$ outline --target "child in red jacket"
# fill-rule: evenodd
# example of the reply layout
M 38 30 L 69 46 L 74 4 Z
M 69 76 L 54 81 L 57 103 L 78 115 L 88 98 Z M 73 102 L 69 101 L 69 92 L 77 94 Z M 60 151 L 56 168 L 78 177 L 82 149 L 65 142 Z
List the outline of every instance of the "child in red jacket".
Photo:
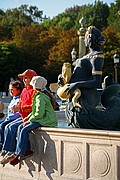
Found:
M 31 87 L 30 82 L 33 76 L 36 76 L 37 74 L 34 70 L 28 69 L 26 71 L 21 74 L 18 75 L 19 78 L 22 78 L 25 86 L 22 92 L 19 103 L 17 106 L 12 107 L 12 109 L 11 109 L 14 113 L 16 112 L 20 112 L 21 117 L 17 119 L 13 122 L 9 123 L 5 128 L 4 135 L 4 142 L 1 155 L 3 155 L 4 156 L 2 160 L 1 159 L 1 164 L 5 164 L 10 161 L 9 160 L 13 158 L 14 151 L 16 147 L 16 137 L 18 126 L 23 123 L 23 119 L 32 111 L 32 100 L 34 95 L 34 91 L 32 85 Z

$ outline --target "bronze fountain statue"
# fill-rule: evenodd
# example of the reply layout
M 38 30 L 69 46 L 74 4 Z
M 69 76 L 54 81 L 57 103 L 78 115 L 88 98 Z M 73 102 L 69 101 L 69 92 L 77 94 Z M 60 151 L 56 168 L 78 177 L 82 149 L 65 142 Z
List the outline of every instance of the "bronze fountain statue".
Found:
M 101 49 L 101 45 L 105 42 L 105 38 L 97 28 L 93 26 L 89 26 L 87 30 L 85 36 L 85 43 L 89 48 L 89 53 L 81 58 L 80 58 L 76 60 L 76 64 L 69 80 L 67 83 L 67 88 L 65 88 L 64 93 L 66 93 L 66 98 L 69 98 L 69 101 L 66 107 L 65 116 L 68 123 L 68 125 L 72 125 L 72 127 L 79 128 L 93 129 L 112 130 L 120 130 L 120 95 L 119 97 L 120 90 L 120 86 L 119 84 L 114 82 L 112 77 L 110 74 L 107 79 L 106 77 L 105 88 L 101 95 L 101 97 L 97 90 L 96 89 L 101 88 L 102 82 L 102 71 L 104 63 L 104 57 L 103 52 Z M 65 83 L 62 74 L 58 76 L 58 81 L 59 87 L 64 87 Z M 77 100 L 77 104 L 76 106 L 73 100 L 73 99 L 76 90 L 79 90 L 80 95 L 79 96 Z M 104 108 L 100 109 L 96 108 L 100 101 L 100 98 L 102 104 Z M 61 93 L 60 90 L 58 94 L 60 96 L 63 91 L 63 88 Z

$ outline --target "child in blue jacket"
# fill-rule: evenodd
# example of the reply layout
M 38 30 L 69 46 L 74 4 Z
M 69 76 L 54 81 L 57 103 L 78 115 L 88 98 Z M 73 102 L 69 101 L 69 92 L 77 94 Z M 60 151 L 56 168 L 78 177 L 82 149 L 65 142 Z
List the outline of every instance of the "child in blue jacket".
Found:
M 10 94 L 12 97 L 12 99 L 8 106 L 7 113 L 7 115 L 5 119 L 0 125 L 0 137 L 1 135 L 0 143 L 0 147 L 2 150 L 2 146 L 4 141 L 4 132 L 5 126 L 9 123 L 13 121 L 19 117 L 20 117 L 20 113 L 18 112 L 14 113 L 11 111 L 11 107 L 16 106 L 18 103 L 20 99 L 20 95 L 23 89 L 23 84 L 19 81 L 18 80 L 10 82 L 9 86 L 9 90 Z

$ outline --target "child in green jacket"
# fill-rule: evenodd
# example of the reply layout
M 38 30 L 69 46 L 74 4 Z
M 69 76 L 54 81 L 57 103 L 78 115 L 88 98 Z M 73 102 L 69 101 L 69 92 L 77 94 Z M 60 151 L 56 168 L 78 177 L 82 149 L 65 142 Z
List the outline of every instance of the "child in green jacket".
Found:
M 47 81 L 44 77 L 38 76 L 34 76 L 31 81 L 30 84 L 32 85 L 36 92 L 33 99 L 32 108 L 32 112 L 25 118 L 24 119 L 24 124 L 21 124 L 18 128 L 18 136 L 16 149 L 15 154 L 16 154 L 15 156 L 10 162 L 11 165 L 15 165 L 17 164 L 22 160 L 28 157 L 27 155 L 29 154 L 29 156 L 33 154 L 33 151 L 30 149 L 29 134 L 31 131 L 32 130 L 42 126 L 49 127 L 56 127 L 57 125 L 58 120 L 57 119 L 56 113 L 54 110 L 49 97 L 40 90 L 45 87 L 47 83 Z M 29 149 L 27 148 L 29 147 Z M 29 143 L 29 146 L 28 145 Z M 27 152 L 29 153 L 26 153 Z

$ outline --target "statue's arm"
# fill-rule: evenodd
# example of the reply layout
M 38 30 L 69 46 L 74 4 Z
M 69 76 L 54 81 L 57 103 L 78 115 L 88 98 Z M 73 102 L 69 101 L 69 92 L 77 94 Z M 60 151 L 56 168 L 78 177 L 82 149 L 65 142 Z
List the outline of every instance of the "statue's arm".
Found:
M 99 59 L 101 58 L 98 58 L 94 59 L 91 61 L 93 69 L 92 70 L 92 78 L 93 79 L 84 81 L 80 81 L 73 83 L 69 84 L 67 91 L 66 89 L 67 93 L 73 93 L 77 88 L 81 89 L 79 88 L 97 88 L 101 87 L 102 71 L 103 66 L 104 62 L 104 59 L 103 58 Z

